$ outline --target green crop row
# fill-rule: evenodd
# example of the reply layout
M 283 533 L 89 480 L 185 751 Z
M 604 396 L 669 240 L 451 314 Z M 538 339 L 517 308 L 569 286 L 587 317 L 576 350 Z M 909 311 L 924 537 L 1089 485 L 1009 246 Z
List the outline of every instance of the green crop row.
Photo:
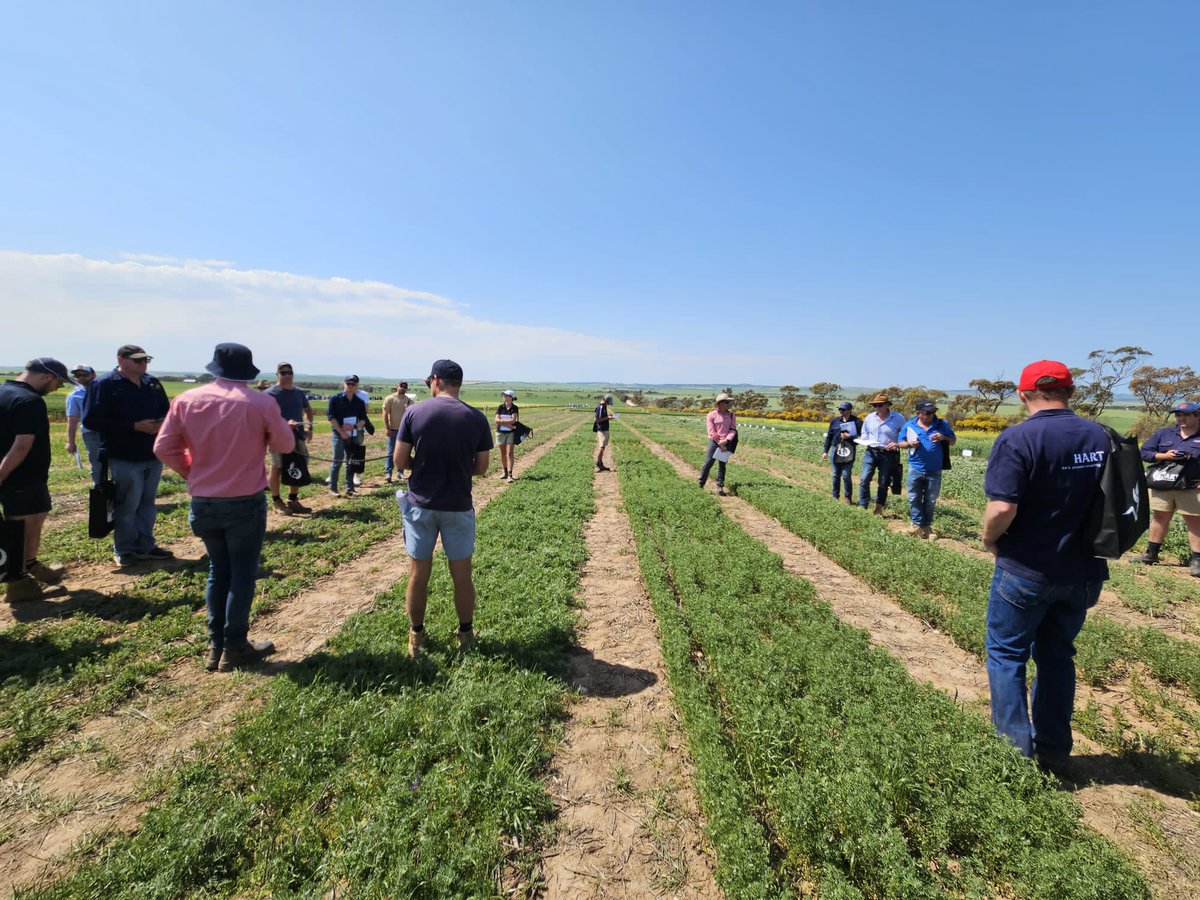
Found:
M 1194 605 L 1200 601 L 1200 583 L 1177 577 L 1176 573 L 1140 566 L 1118 564 L 1110 567 L 1111 579 L 1108 586 L 1125 606 L 1148 615 L 1164 615 L 1176 604 Z M 700 462 L 704 451 L 704 436 L 685 422 L 664 417 L 646 417 L 639 425 L 647 434 L 682 457 Z M 943 503 L 938 508 L 935 528 L 939 534 L 981 548 L 979 537 L 980 517 L 967 510 Z M 823 494 L 830 479 L 822 471 L 823 480 L 814 478 L 813 467 L 785 455 L 782 462 L 779 456 L 771 456 L 772 467 Z M 757 469 L 752 451 L 742 455 L 745 462 L 735 462 L 732 477 Z M 757 447 L 760 441 L 779 441 L 770 433 L 755 430 L 745 440 L 752 447 Z M 892 498 L 906 511 L 906 496 Z M 982 475 L 977 494 L 982 499 Z M 1185 548 L 1187 539 L 1179 538 Z M 855 489 L 859 486 L 856 472 Z
M 196 655 L 207 640 L 203 615 L 207 562 L 203 558 L 180 570 L 151 572 L 112 596 L 85 591 L 73 598 L 58 618 L 19 623 L 0 632 L 0 770 L 6 770 L 88 716 L 111 711 L 178 659 Z M 356 500 L 318 511 L 309 517 L 287 519 L 268 531 L 262 553 L 262 570 L 254 610 L 259 616 L 280 601 L 293 597 L 401 527 L 390 486 L 382 486 Z M 575 417 L 560 417 L 537 428 L 539 439 L 546 440 L 579 422 Z M 186 523 L 186 504 L 178 516 Z
M 118 839 L 78 873 L 62 882 L 18 896 L 53 897 L 223 895 L 454 897 L 499 895 L 502 884 L 530 883 L 538 843 L 547 837 L 552 804 L 539 777 L 555 744 L 566 699 L 565 652 L 575 633 L 572 603 L 586 551 L 582 528 L 593 511 L 589 436 L 579 432 L 549 453 L 480 514 L 475 562 L 480 646 L 465 658 L 456 653 L 451 587 L 442 562 L 435 563 L 427 622 L 431 653 L 417 662 L 408 657 L 402 581 L 378 597 L 372 610 L 353 616 L 325 650 L 275 679 L 265 708 L 176 775 L 163 802 L 147 813 L 137 835 Z
M 828 897 L 1020 896 L 1025 897 L 1145 897 L 1147 888 L 1116 849 L 1080 825 L 1078 809 L 976 716 L 961 710 L 940 692 L 912 681 L 899 663 L 869 643 L 866 633 L 843 625 L 807 583 L 784 573 L 780 560 L 727 520 L 711 496 L 694 489 L 619 429 L 617 435 L 623 496 L 637 537 L 638 555 L 660 620 L 670 676 L 682 709 L 696 766 L 701 799 L 718 852 L 718 875 L 729 896 L 773 896 L 790 893 Z

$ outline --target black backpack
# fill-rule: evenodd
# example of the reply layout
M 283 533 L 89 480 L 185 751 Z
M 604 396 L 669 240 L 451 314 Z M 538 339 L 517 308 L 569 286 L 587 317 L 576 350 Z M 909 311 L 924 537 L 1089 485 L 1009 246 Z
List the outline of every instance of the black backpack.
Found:
M 1131 548 L 1148 529 L 1150 520 L 1149 495 L 1143 464 L 1136 439 L 1132 437 L 1124 437 L 1110 427 L 1101 425 L 1109 439 L 1109 451 L 1106 455 L 1101 472 L 1101 479 L 1082 536 L 1085 552 L 1097 557 L 1115 560 Z

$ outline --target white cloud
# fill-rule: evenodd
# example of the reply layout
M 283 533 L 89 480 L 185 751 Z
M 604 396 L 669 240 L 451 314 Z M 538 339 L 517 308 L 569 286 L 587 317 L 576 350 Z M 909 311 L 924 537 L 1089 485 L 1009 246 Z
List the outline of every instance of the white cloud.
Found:
M 123 254 L 119 261 L 92 259 L 76 254 L 36 254 L 0 250 L 0 315 L 5 323 L 0 341 L 0 363 L 14 364 L 42 354 L 106 368 L 121 343 L 136 341 L 156 357 L 152 368 L 162 371 L 199 371 L 210 358 L 214 343 L 234 340 L 251 346 L 259 367 L 269 371 L 279 359 L 289 359 L 302 372 L 333 374 L 350 371 L 382 377 L 419 375 L 434 358 L 449 357 L 461 362 L 469 379 L 547 381 L 678 382 L 714 379 L 711 353 L 680 354 L 663 349 L 651 341 L 591 335 L 545 326 L 489 321 L 467 314 L 464 306 L 447 297 L 380 282 L 237 268 L 227 261 L 176 259 L 145 254 Z M 720 371 L 761 371 L 767 359 L 757 355 L 723 356 Z

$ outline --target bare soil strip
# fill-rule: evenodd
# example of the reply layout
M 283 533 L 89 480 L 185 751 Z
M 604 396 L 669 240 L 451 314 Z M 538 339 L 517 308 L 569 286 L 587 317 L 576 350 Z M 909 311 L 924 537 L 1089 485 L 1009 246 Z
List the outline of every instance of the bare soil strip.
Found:
M 960 704 L 988 717 L 989 696 L 986 669 L 981 661 L 938 632 L 822 555 L 818 550 L 742 500 L 730 496 L 720 501 L 728 517 L 780 557 L 786 570 L 809 581 L 842 620 L 868 631 L 871 639 L 902 663 L 914 678 L 924 681 L 954 698 Z M 1076 763 L 1085 774 L 1074 793 L 1089 826 L 1118 843 L 1136 865 L 1159 898 L 1200 897 L 1200 811 L 1189 805 L 1186 789 L 1170 792 L 1147 783 L 1130 765 L 1113 757 L 1076 731 Z M 1121 687 L 1101 691 L 1079 683 L 1077 687 L 1077 709 L 1093 700 L 1107 708 L 1117 707 L 1123 718 L 1137 720 L 1137 700 Z M 653 452 L 672 465 L 681 477 L 695 479 L 699 470 L 641 434 L 637 435 Z
M 713 852 L 706 839 L 692 783 L 692 767 L 668 685 L 657 633 L 657 623 L 637 565 L 630 523 L 622 508 L 617 479 L 614 473 L 601 473 L 594 480 L 598 510 L 587 528 L 588 557 L 580 587 L 582 644 L 572 652 L 572 682 L 580 692 L 567 725 L 564 741 L 552 762 L 551 782 L 561 823 L 559 842 L 543 854 L 546 898 L 722 897 L 712 878 Z
M 196 749 L 197 741 L 212 742 L 227 733 L 238 716 L 254 713 L 265 695 L 270 678 L 318 651 L 349 617 L 371 606 L 375 597 L 407 574 L 402 536 L 398 534 L 367 549 L 355 560 L 252 623 L 252 636 L 271 638 L 279 649 L 268 665 L 242 673 L 220 675 L 204 672 L 200 658 L 179 662 L 156 681 L 153 687 L 112 714 L 93 719 L 0 781 L 0 891 L 11 892 L 15 886 L 51 880 L 63 874 L 72 863 L 67 853 L 86 839 L 114 831 L 131 831 L 156 794 L 158 778 Z M 491 477 L 475 483 L 475 508 L 480 511 L 509 484 Z M 529 466 L 577 429 L 577 425 L 521 455 L 522 469 Z

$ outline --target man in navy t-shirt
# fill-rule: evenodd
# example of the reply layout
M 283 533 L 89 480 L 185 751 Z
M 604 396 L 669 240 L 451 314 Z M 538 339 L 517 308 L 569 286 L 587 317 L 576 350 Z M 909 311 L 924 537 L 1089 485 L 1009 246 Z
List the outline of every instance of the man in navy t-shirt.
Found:
M 1107 563 L 1093 555 L 1079 538 L 1098 488 L 1109 441 L 1101 426 L 1075 415 L 1067 406 L 1075 387 L 1069 369 L 1060 362 L 1045 360 L 1027 365 L 1020 378 L 1018 395 L 1030 414 L 1028 420 L 1001 433 L 993 446 L 985 478 L 986 507 L 982 532 L 983 544 L 997 559 L 988 602 L 986 643 L 993 724 L 1025 755 L 1055 774 L 1063 775 L 1072 746 L 1071 720 L 1075 690 L 1074 642 L 1108 575 Z M 1032 723 L 1026 693 L 1026 664 L 1031 654 L 1038 668 L 1032 691 Z
M 426 381 L 432 397 L 409 408 L 402 418 L 394 452 L 394 465 L 398 470 L 412 469 L 403 506 L 406 552 L 411 562 L 406 594 L 406 610 L 410 620 L 409 653 L 415 657 L 426 645 L 424 622 L 434 546 L 440 533 L 453 584 L 455 605 L 459 620 L 458 641 L 461 651 L 474 646 L 473 617 L 475 593 L 472 577 L 472 562 L 475 540 L 475 518 L 472 499 L 472 477 L 485 474 L 493 444 L 491 426 L 483 413 L 458 399 L 464 373 L 456 361 L 436 360 Z

